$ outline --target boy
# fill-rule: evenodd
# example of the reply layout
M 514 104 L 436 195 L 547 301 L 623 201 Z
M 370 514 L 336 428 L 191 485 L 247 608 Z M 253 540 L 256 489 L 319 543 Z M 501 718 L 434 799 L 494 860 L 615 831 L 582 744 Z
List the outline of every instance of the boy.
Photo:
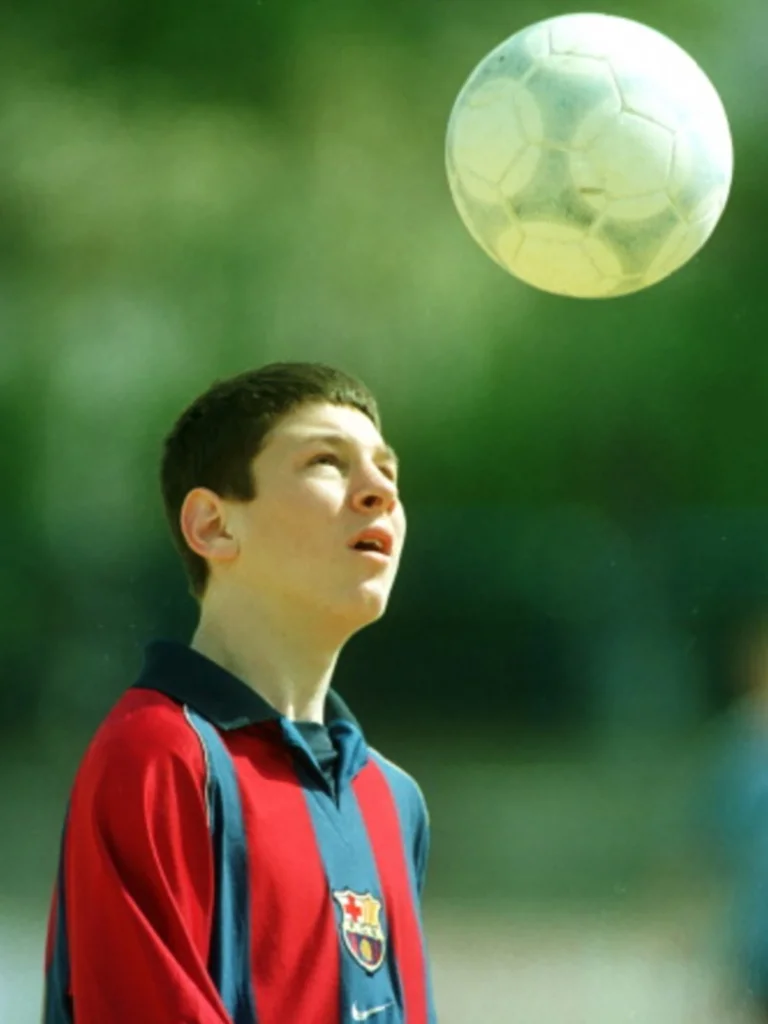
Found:
M 350 636 L 384 614 L 405 536 L 405 515 L 398 496 L 396 456 L 382 438 L 375 399 L 359 381 L 323 365 L 274 364 L 216 384 L 183 413 L 165 442 L 161 480 L 170 525 L 201 612 L 190 646 L 165 642 L 149 644 L 142 673 L 101 725 L 78 770 L 65 823 L 59 879 L 50 915 L 44 1024 L 334 1024 L 344 1022 L 431 1024 L 435 1021 L 419 907 L 428 847 L 428 820 L 416 782 L 367 746 L 357 721 L 329 684 L 341 649 Z

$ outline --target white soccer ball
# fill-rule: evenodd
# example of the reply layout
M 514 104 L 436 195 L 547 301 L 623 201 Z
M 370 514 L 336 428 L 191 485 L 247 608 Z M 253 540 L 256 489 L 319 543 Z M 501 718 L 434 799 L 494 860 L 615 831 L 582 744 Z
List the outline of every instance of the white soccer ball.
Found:
M 447 128 L 446 161 L 450 187 L 457 209 L 474 239 L 502 267 L 525 282 L 551 293 L 587 298 L 610 297 L 637 291 L 660 281 L 691 259 L 713 232 L 725 205 L 733 176 L 733 148 L 726 114 L 716 89 L 694 60 L 674 42 L 647 26 L 620 17 L 582 13 L 553 18 L 523 29 L 500 45 L 475 68 L 457 98 Z

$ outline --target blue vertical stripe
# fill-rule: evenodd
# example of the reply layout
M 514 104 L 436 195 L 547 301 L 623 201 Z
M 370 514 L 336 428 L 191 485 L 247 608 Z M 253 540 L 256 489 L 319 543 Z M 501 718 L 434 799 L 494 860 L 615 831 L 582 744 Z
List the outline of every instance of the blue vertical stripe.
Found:
M 248 854 L 239 789 L 234 763 L 216 729 L 205 719 L 190 708 L 184 707 L 185 715 L 201 741 L 206 763 L 206 802 L 212 839 L 215 876 L 215 898 L 209 962 L 209 971 L 234 1024 L 258 1024 L 252 978 L 251 946 L 250 897 L 248 874 Z
M 73 1018 L 72 1000 L 69 994 L 70 974 L 69 952 L 67 937 L 64 867 L 65 863 L 64 850 L 69 812 L 67 811 L 62 831 L 56 893 L 56 918 L 51 961 L 46 975 L 42 1018 L 43 1024 L 72 1024 Z

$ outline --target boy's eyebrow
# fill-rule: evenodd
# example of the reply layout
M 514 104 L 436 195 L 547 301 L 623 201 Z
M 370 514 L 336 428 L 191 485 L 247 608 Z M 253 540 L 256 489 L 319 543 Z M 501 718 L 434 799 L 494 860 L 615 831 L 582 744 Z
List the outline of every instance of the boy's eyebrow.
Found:
M 348 446 L 353 443 L 346 435 L 329 432 L 324 432 L 326 433 L 306 435 L 302 443 L 304 444 L 317 443 L 323 443 L 335 447 Z M 382 457 L 392 462 L 395 466 L 399 466 L 399 459 L 394 449 L 388 444 L 384 443 L 375 447 L 375 455 Z

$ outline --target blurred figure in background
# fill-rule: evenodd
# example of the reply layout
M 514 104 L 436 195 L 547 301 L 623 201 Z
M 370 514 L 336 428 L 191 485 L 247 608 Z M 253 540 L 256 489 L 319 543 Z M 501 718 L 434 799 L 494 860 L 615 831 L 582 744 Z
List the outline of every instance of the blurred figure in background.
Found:
M 745 1003 L 757 1022 L 768 1022 L 768 609 L 762 609 L 759 614 L 751 616 L 738 632 L 731 665 L 737 696 L 717 729 L 711 775 L 705 793 L 705 815 L 709 863 L 727 894 L 723 933 L 720 937 L 739 1003 Z

